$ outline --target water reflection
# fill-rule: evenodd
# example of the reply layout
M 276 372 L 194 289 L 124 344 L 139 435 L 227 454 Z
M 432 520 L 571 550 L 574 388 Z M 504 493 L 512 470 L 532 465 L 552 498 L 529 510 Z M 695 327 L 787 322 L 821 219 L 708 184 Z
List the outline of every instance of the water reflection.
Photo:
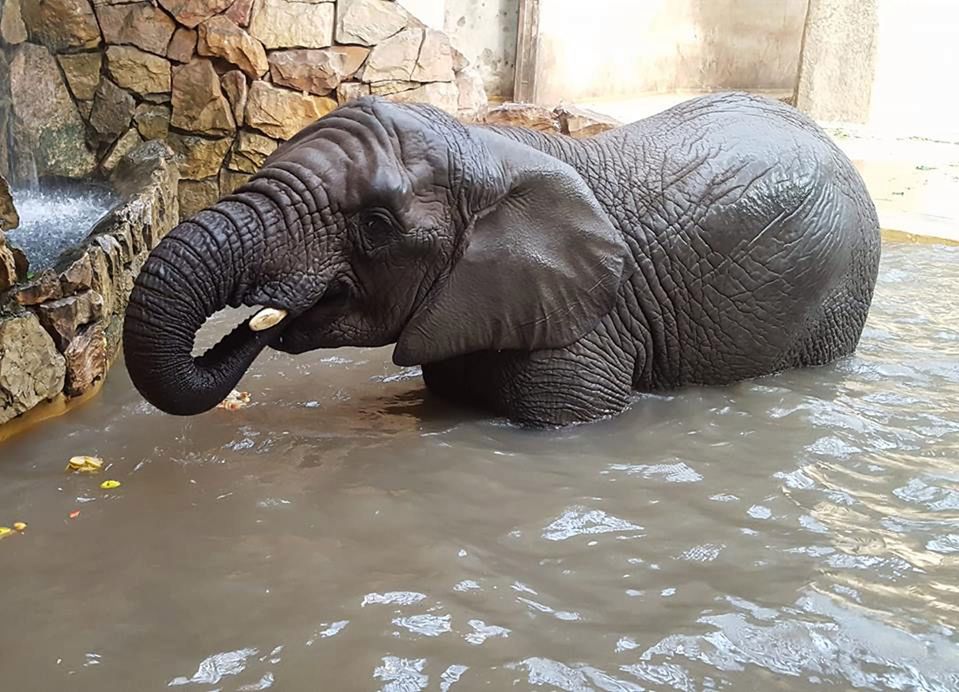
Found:
M 241 385 L 255 397 L 248 408 L 187 419 L 162 416 L 141 401 L 119 369 L 90 405 L 0 448 L 0 523 L 27 520 L 29 532 L 0 542 L 0 668 L 9 689 L 184 688 L 234 690 L 327 688 L 400 690 L 532 687 L 567 690 L 711 689 L 959 689 L 959 342 L 952 289 L 959 278 L 959 250 L 902 246 L 887 249 L 875 307 L 858 356 L 826 368 L 794 372 L 734 386 L 637 397 L 631 411 L 618 419 L 562 431 L 527 432 L 428 397 L 415 370 L 392 367 L 387 350 L 266 356 Z M 94 478 L 63 476 L 63 460 L 76 452 L 102 455 L 123 487 L 107 494 Z

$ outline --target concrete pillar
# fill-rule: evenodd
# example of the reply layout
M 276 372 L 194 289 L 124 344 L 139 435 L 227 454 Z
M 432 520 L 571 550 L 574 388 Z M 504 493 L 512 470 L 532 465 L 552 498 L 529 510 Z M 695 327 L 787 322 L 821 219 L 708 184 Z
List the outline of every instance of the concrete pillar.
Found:
M 804 33 L 796 98 L 796 106 L 820 122 L 866 123 L 870 117 L 872 92 L 876 71 L 878 47 L 878 0 L 810 0 Z

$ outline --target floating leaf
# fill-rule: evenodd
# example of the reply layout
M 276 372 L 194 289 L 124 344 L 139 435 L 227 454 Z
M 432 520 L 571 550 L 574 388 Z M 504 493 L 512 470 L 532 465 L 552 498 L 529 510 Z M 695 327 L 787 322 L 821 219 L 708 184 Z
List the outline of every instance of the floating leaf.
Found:
M 109 490 L 117 488 L 121 486 L 121 482 L 114 480 L 105 480 L 100 484 L 100 488 L 105 490 Z
M 104 461 L 96 457 L 88 456 L 75 456 L 70 459 L 66 468 L 67 471 L 81 473 L 98 473 L 102 468 Z

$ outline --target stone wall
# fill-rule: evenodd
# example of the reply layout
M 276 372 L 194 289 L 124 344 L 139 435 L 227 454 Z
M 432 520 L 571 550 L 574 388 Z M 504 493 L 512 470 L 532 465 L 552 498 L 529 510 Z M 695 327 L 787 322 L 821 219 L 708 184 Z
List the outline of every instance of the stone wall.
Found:
M 25 264 L 8 251 L 0 230 L 0 282 L 10 273 L 2 268 L 8 263 L 20 283 L 12 286 L 0 284 L 0 425 L 57 396 L 77 397 L 87 392 L 103 377 L 119 350 L 124 310 L 136 276 L 149 251 L 179 222 L 177 191 L 180 178 L 173 152 L 161 141 L 142 143 L 114 163 L 111 182 L 123 199 L 97 225 L 83 243 L 61 255 L 54 267 L 25 280 Z M 0 217 L 12 220 L 0 203 Z
M 0 32 L 9 64 L 12 135 L 18 151 L 8 166 L 16 180 L 35 175 L 109 175 L 123 155 L 145 140 L 164 139 L 176 153 L 181 177 L 179 198 L 182 215 L 190 215 L 241 184 L 281 142 L 347 100 L 370 93 L 394 100 L 428 102 L 466 119 L 479 117 L 487 103 L 481 78 L 452 47 L 446 34 L 427 27 L 391 0 L 5 0 L 0 16 Z

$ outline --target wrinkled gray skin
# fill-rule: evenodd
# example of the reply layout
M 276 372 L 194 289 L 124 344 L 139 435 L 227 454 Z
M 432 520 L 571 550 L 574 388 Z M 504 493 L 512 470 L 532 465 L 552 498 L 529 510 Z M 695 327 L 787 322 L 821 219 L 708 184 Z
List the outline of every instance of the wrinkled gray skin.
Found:
M 632 391 L 666 389 L 688 384 L 724 384 L 796 367 L 825 364 L 854 351 L 867 316 L 881 250 L 875 209 L 854 167 L 814 123 L 786 105 L 737 93 L 697 98 L 658 115 L 584 141 L 517 129 L 463 126 L 436 109 L 365 99 L 348 104 L 313 124 L 277 150 L 246 186 L 173 230 L 148 257 L 131 295 L 124 332 L 126 362 L 134 384 L 151 403 L 172 414 L 191 415 L 210 409 L 225 397 L 265 346 L 296 354 L 318 348 L 396 344 L 393 361 L 401 365 L 421 364 L 429 390 L 529 425 L 561 425 L 615 414 L 627 407 Z M 288 309 L 290 317 L 266 331 L 253 332 L 244 324 L 199 359 L 190 356 L 195 334 L 207 317 L 229 304 Z

